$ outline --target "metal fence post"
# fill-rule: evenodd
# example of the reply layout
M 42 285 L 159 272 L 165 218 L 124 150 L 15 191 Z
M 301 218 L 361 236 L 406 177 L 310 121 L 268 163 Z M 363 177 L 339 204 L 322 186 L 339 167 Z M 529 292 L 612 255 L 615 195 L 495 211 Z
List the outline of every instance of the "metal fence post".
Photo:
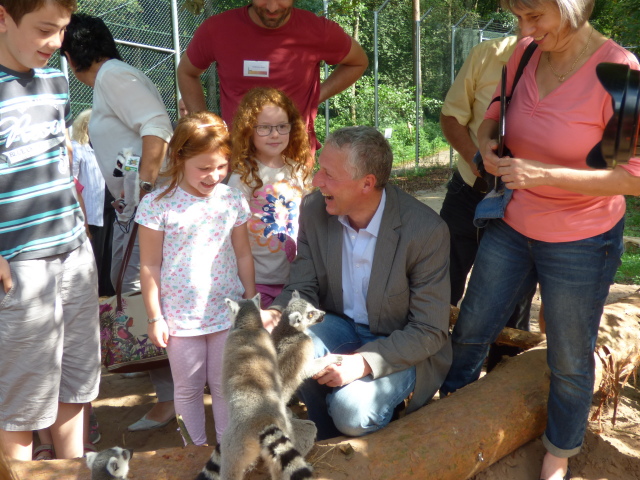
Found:
M 178 85 L 177 72 L 181 54 L 179 35 L 179 24 L 177 0 L 171 0 L 172 29 L 172 36 L 174 52 L 174 57 L 175 69 L 174 73 L 175 79 L 175 98 L 177 115 L 179 118 L 179 111 L 178 102 L 180 97 L 180 93 Z
M 329 99 L 324 101 L 325 111 L 325 140 L 329 133 Z M 324 8 L 324 15 L 328 20 L 328 0 L 323 0 Z M 329 73 L 329 69 L 326 61 L 324 67 L 325 77 L 325 81 L 328 77 Z
M 457 27 L 467 17 L 468 13 L 465 13 L 463 17 L 454 25 L 452 26 L 451 45 L 451 84 L 453 84 L 455 77 L 455 35 Z M 453 147 L 450 146 L 449 151 L 450 149 L 450 158 L 449 167 L 452 168 L 453 166 Z
M 415 167 L 419 168 L 420 152 L 420 126 L 421 114 L 420 110 L 422 93 L 421 82 L 421 47 L 420 28 L 422 20 L 429 15 L 433 8 L 432 6 L 421 18 L 416 21 L 416 47 L 415 72 L 416 76 L 415 80 L 416 84 L 416 129 L 415 162 Z
M 374 111 L 375 127 L 377 130 L 379 126 L 378 109 L 379 98 L 378 95 L 378 20 L 379 12 L 381 12 L 390 0 L 385 0 L 378 10 L 374 10 Z

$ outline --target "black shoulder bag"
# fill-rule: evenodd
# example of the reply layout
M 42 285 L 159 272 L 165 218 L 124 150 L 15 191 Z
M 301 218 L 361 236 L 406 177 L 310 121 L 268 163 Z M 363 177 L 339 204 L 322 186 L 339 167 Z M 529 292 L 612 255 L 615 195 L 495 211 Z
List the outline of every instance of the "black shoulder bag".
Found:
M 502 80 L 501 95 L 492 99 L 489 106 L 496 101 L 501 101 L 499 126 L 499 142 L 502 146 L 500 156 L 511 156 L 511 153 L 507 147 L 503 145 L 505 114 L 519 80 L 522 75 L 523 71 L 537 47 L 536 42 L 531 42 L 526 48 L 520 61 L 514 79 L 511 91 L 511 95 L 506 96 L 506 65 L 502 68 Z M 489 173 L 485 169 L 480 151 L 477 151 L 473 159 L 481 176 L 476 181 L 473 186 L 473 189 L 482 193 L 487 193 L 495 188 L 499 185 L 500 179 Z

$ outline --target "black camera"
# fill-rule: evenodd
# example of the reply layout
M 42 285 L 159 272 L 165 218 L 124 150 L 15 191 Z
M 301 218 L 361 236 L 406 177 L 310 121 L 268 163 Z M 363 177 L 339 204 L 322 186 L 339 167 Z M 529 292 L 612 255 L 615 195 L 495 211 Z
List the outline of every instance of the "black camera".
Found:
M 628 65 L 612 63 L 599 63 L 595 69 L 599 80 L 607 92 L 611 95 L 614 113 L 605 127 L 602 140 L 596 144 L 587 156 L 586 162 L 588 166 L 599 169 L 612 168 L 619 164 L 627 164 L 630 158 L 635 156 L 638 139 L 638 132 L 640 89 L 640 71 L 632 70 Z

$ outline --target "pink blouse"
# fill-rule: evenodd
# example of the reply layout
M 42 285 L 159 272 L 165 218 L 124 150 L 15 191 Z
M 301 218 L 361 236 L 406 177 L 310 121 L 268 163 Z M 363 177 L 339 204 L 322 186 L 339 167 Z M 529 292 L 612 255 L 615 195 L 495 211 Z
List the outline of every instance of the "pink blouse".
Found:
M 601 62 L 625 63 L 638 71 L 640 66 L 634 56 L 611 40 L 607 40 L 580 69 L 540 101 L 535 76 L 541 53 L 537 48 L 520 79 L 507 112 L 505 143 L 515 157 L 579 169 L 587 169 L 586 156 L 595 144 L 601 140 L 606 123 L 613 114 L 611 98 L 597 79 L 595 68 Z M 624 196 L 589 196 L 549 186 L 542 186 L 528 189 L 516 189 L 507 207 L 504 221 L 518 232 L 532 239 L 550 242 L 574 241 L 598 235 L 610 230 L 624 215 L 626 206 Z M 509 92 L 520 59 L 532 37 L 526 37 L 518 45 L 507 65 Z M 640 158 L 634 158 L 623 168 L 635 176 L 640 176 Z M 499 113 L 499 102 L 493 102 L 484 117 L 497 121 Z M 498 86 L 496 96 L 501 91 Z

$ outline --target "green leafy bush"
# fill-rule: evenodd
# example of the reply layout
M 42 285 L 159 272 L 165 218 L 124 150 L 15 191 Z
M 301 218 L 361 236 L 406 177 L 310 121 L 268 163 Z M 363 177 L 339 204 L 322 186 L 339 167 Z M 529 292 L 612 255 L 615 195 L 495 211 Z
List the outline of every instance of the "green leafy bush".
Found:
M 379 85 L 378 90 L 379 99 L 378 104 L 379 128 L 382 133 L 388 128 L 392 128 L 392 135 L 389 141 L 394 154 L 394 164 L 402 163 L 415 158 L 416 133 L 415 128 L 416 119 L 415 90 L 408 88 L 395 88 L 384 85 Z M 349 90 L 331 99 L 330 118 L 330 131 L 346 126 L 361 125 L 375 126 L 375 119 L 374 86 L 371 78 L 364 77 L 359 81 L 357 92 L 355 96 L 355 120 L 350 107 L 353 97 Z M 422 124 L 420 128 L 420 158 L 431 156 L 448 146 L 442 134 L 438 120 L 422 118 Z M 318 138 L 323 144 L 325 136 L 325 124 L 324 109 L 320 108 L 315 124 Z M 439 111 L 442 102 L 435 99 L 424 98 L 420 107 L 420 112 L 435 110 Z

